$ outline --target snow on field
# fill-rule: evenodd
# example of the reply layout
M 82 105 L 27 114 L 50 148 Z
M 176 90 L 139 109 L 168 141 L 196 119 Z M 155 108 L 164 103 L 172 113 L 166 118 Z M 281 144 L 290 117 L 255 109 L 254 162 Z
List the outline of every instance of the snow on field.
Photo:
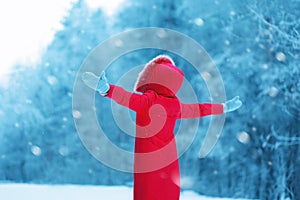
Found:
M 1 199 L 6 200 L 70 200 L 82 200 L 86 199 L 91 200 L 132 200 L 132 188 L 127 187 L 123 186 L 89 186 L 67 185 L 41 185 L 19 184 L 0 184 L 0 195 Z M 186 191 L 181 194 L 180 200 L 217 200 L 221 198 L 212 198 L 208 197 L 200 196 L 195 193 L 191 191 Z M 221 199 L 224 200 L 230 200 L 228 199 Z

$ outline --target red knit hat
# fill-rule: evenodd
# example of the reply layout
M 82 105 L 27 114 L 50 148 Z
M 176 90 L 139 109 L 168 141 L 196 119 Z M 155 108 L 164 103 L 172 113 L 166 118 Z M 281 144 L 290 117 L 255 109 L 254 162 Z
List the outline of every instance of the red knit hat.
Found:
M 169 96 L 174 95 L 178 92 L 183 82 L 184 78 L 184 74 L 180 69 L 176 67 L 174 62 L 169 56 L 161 55 L 156 57 L 146 64 L 144 68 L 139 75 L 139 76 L 135 85 L 135 90 L 139 92 L 144 92 L 148 90 L 152 90 L 160 94 Z

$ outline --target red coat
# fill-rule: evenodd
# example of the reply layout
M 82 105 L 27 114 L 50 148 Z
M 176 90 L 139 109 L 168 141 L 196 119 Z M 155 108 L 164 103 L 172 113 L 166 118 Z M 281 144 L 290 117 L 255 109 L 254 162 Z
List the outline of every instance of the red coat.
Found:
M 182 118 L 190 118 L 201 117 L 213 114 L 223 114 L 223 104 L 183 104 L 175 95 L 181 86 L 183 79 L 183 74 L 178 68 L 174 66 L 174 63 L 164 59 L 158 63 L 156 58 L 149 63 L 141 73 L 136 86 L 136 91 L 142 92 L 141 94 L 133 93 L 126 91 L 120 87 L 111 84 L 107 97 L 111 98 L 119 104 L 127 107 L 136 112 L 136 129 L 134 171 L 134 200 L 179 200 L 180 192 L 180 176 L 178 159 L 174 134 L 175 121 Z M 164 79 L 157 80 L 162 77 Z

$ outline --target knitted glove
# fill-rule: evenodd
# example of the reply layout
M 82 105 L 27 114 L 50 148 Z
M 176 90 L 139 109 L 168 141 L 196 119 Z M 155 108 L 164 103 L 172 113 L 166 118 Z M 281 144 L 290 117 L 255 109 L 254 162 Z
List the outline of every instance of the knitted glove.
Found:
M 242 103 L 240 99 L 239 100 L 239 96 L 238 96 L 234 97 L 234 98 L 230 100 L 225 102 L 225 104 L 223 104 L 224 108 L 224 113 L 231 112 L 236 110 L 242 106 Z
M 84 72 L 82 75 L 82 79 L 85 84 L 92 89 L 98 92 L 102 95 L 105 96 L 108 92 L 110 88 L 109 83 L 108 85 L 107 79 L 105 75 L 105 72 L 103 71 L 100 77 L 97 76 L 91 72 Z

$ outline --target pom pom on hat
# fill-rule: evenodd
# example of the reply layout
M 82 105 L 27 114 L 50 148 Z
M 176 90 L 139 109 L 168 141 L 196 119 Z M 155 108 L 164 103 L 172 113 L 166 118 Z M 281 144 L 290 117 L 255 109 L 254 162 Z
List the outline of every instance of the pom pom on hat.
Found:
M 164 64 L 170 64 L 175 66 L 175 64 L 173 60 L 169 56 L 165 55 L 160 55 L 152 59 L 149 63 Z

